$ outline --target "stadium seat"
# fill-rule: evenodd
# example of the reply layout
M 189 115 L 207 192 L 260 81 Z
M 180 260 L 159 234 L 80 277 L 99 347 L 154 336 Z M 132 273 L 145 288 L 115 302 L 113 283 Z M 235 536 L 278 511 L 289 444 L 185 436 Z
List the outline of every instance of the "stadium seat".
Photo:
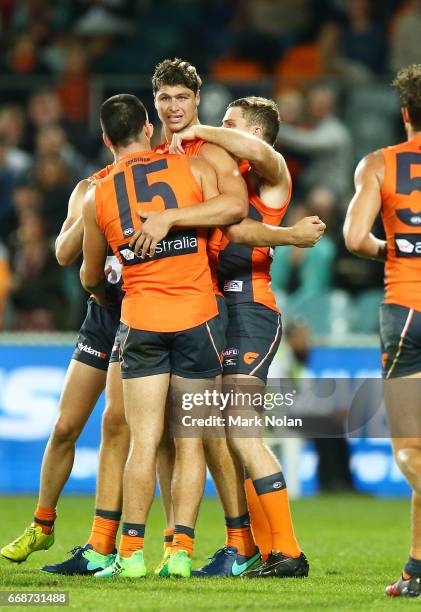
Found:
M 321 55 L 317 46 L 312 43 L 307 43 L 292 48 L 286 52 L 284 56 L 276 65 L 274 69 L 274 75 L 279 78 L 279 84 L 282 86 L 288 85 L 289 87 L 293 86 L 301 89 L 303 85 L 303 81 L 306 82 L 319 79 L 323 74 L 323 67 Z
M 347 293 L 341 290 L 336 290 L 315 295 L 301 296 L 297 294 L 286 299 L 281 296 L 277 297 L 277 301 L 282 313 L 284 314 L 284 320 L 287 325 L 289 321 L 296 319 L 302 319 L 310 326 L 311 330 L 314 334 L 333 334 L 341 335 L 347 333 L 350 327 L 351 313 L 351 301 Z
M 384 296 L 383 290 L 379 289 L 372 289 L 363 293 L 355 299 L 352 308 L 351 331 L 357 333 L 377 333 L 379 329 L 379 308 Z
M 264 71 L 260 64 L 253 60 L 241 59 L 233 57 L 224 57 L 219 59 L 211 66 L 210 73 L 214 79 L 225 81 L 249 81 L 261 79 L 264 75 Z
M 369 152 L 397 142 L 397 119 L 399 112 L 399 103 L 396 95 L 390 86 L 381 84 L 354 87 L 348 91 L 345 112 L 345 120 L 353 137 L 356 160 L 360 159 Z

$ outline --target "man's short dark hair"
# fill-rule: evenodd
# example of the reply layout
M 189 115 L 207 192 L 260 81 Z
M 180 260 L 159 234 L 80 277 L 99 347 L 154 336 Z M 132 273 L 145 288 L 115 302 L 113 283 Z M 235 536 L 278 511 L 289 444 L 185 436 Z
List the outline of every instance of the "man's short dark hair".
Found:
M 196 95 L 202 84 L 202 80 L 198 74 L 195 67 L 187 61 L 177 58 L 173 59 L 167 59 L 158 64 L 155 69 L 152 79 L 153 94 L 155 95 L 160 88 L 164 86 L 183 86 L 192 90 Z
M 102 104 L 100 111 L 100 119 L 102 128 L 105 134 L 111 142 L 113 146 L 126 146 L 139 139 L 144 126 L 147 121 L 148 117 L 146 109 L 142 102 L 135 96 L 130 94 L 120 94 L 111 97 Z
M 421 64 L 413 64 L 399 71 L 392 84 L 397 90 L 401 99 L 403 107 L 407 108 L 412 127 L 417 131 L 421 131 Z
M 242 109 L 244 117 L 249 125 L 256 125 L 262 128 L 264 138 L 269 144 L 273 145 L 276 140 L 280 125 L 280 118 L 278 108 L 276 104 L 273 100 L 261 97 L 250 96 L 235 100 L 229 104 L 228 108 L 238 107 Z

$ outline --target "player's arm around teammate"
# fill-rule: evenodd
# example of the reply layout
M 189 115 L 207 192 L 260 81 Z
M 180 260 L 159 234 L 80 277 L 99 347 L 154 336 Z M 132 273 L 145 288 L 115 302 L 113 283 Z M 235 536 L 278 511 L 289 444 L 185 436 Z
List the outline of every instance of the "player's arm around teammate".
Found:
M 277 207 L 288 198 L 290 187 L 290 177 L 285 161 L 282 155 L 262 139 L 262 127 L 255 126 L 255 134 L 243 132 L 236 128 L 238 123 L 243 128 L 244 119 L 239 113 L 239 108 L 228 109 L 223 127 L 215 127 L 203 125 L 193 125 L 173 135 L 171 146 L 171 151 L 180 154 L 184 152 L 183 142 L 199 138 L 225 149 L 238 160 L 246 159 L 259 177 L 261 183 L 260 188 L 260 194 L 267 204 Z M 279 246 L 292 245 L 303 248 L 313 247 L 323 235 L 326 225 L 316 216 L 309 216 L 299 221 L 292 227 L 275 227 L 246 217 L 243 221 L 223 228 L 224 234 L 231 243 L 252 246 Z
M 141 227 L 134 235 L 129 244 L 137 254 L 144 258 L 147 254 L 153 257 L 158 242 L 166 236 L 173 227 L 206 227 L 213 228 L 238 222 L 246 217 L 248 210 L 248 200 L 246 186 L 232 157 L 218 147 L 211 147 L 206 154 L 201 155 L 217 173 L 217 188 L 214 195 L 196 206 L 168 209 L 162 212 L 142 213 L 141 217 L 144 221 Z

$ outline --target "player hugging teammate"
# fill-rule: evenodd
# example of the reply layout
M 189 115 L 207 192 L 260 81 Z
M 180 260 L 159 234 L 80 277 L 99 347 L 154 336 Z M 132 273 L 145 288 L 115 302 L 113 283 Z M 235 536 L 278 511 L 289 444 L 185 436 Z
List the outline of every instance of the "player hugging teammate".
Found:
M 104 271 L 108 243 L 121 264 L 125 294 L 117 339 L 128 429 L 124 424 L 123 403 L 117 401 L 120 426 L 110 445 L 109 426 L 104 420 L 94 527 L 86 546 L 77 548 L 69 561 L 43 568 L 52 573 L 80 574 L 95 573 L 97 577 L 144 576 L 143 540 L 148 512 L 154 495 L 156 463 L 167 519 L 164 557 L 158 575 L 190 576 L 195 523 L 205 480 L 205 458 L 216 484 L 226 516 L 227 540 L 208 565 L 192 574 L 200 576 L 306 576 L 309 565 L 294 536 L 285 481 L 279 463 L 259 437 L 202 440 L 202 436 L 170 439 L 165 434 L 165 405 L 169 391 L 176 404 L 184 391 L 212 389 L 223 370 L 226 383 L 236 389 L 245 381 L 263 393 L 268 368 L 281 338 L 280 316 L 269 286 L 270 246 L 289 244 L 312 247 L 322 235 L 325 227 L 316 216 L 304 219 L 291 228 L 279 228 L 290 198 L 290 179 L 283 157 L 272 148 L 280 119 L 273 102 L 259 98 L 241 99 L 229 106 L 222 129 L 198 125 L 200 78 L 188 62 L 167 59 L 156 68 L 153 83 L 156 108 L 164 126 L 167 143 L 152 152 L 149 143 L 152 131 L 144 106 L 135 97 L 122 94 L 106 101 L 100 111 L 105 143 L 115 155 L 115 165 L 103 171 L 84 196 L 83 225 L 79 208 L 69 225 L 79 242 L 84 231 L 84 261 L 80 278 L 95 297 L 94 307 L 108 313 L 110 307 Z M 51 500 L 37 507 L 33 525 L 15 542 L 1 550 L 5 557 L 18 561 L 52 544 L 56 502 L 72 466 L 71 452 Z M 123 480 L 124 507 L 123 528 L 118 554 L 114 550 L 122 503 L 120 485 Z M 163 251 L 159 244 L 170 231 L 183 249 Z M 219 362 L 223 348 L 235 350 L 236 358 Z M 90 411 L 86 409 L 70 442 L 72 446 Z M 109 474 L 104 468 L 110 451 L 113 461 Z M 244 468 L 248 471 L 247 494 L 243 486 Z M 186 155 L 169 154 L 170 142 L 174 150 Z M 224 227 L 209 234 L 206 228 Z M 132 450 L 127 460 L 128 436 Z M 52 439 L 59 437 L 55 428 Z

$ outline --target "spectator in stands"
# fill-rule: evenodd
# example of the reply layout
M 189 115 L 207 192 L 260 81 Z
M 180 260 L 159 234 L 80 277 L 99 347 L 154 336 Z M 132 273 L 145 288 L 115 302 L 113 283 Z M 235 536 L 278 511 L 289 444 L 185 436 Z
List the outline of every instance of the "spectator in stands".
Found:
M 374 76 L 384 74 L 387 63 L 387 36 L 385 26 L 373 17 L 373 3 L 369 0 L 346 0 L 345 7 L 345 14 L 335 21 L 328 22 L 322 28 L 319 38 L 323 54 L 325 70 L 329 74 L 344 77 L 352 82 L 369 80 Z
M 324 237 L 328 236 L 333 239 L 339 235 L 342 241 L 342 233 L 337 231 L 338 227 L 342 222 L 342 217 L 338 210 L 337 201 L 333 192 L 323 185 L 321 185 L 311 189 L 307 195 L 306 203 L 309 209 L 310 215 L 317 215 L 325 222 L 326 226 Z
M 26 148 L 32 152 L 35 148 L 36 133 L 42 127 L 46 125 L 64 125 L 64 120 L 61 105 L 58 95 L 51 89 L 46 89 L 39 91 L 35 91 L 30 97 L 28 103 L 28 120 Z
M 397 17 L 392 32 L 391 44 L 392 48 L 391 61 L 391 66 L 394 71 L 398 70 L 405 66 L 416 63 L 421 63 L 421 47 L 420 43 L 421 21 L 421 0 L 409 0 L 407 10 L 403 10 Z
M 25 115 L 23 111 L 19 106 L 13 105 L 7 105 L 0 108 L 0 137 L 4 138 L 7 145 L 6 158 L 6 166 L 18 175 L 22 175 L 28 171 L 32 161 L 30 155 L 21 148 L 25 126 Z
M 58 156 L 70 171 L 72 176 L 78 181 L 86 177 L 88 173 L 88 163 L 78 152 L 73 145 L 69 143 L 67 136 L 64 130 L 61 126 L 52 124 L 40 128 L 36 136 L 36 156 L 38 159 L 46 156 Z
M 47 69 L 40 58 L 39 51 L 35 37 L 28 32 L 23 32 L 15 39 L 6 55 L 6 60 L 3 69 L 6 73 L 24 76 L 31 75 L 41 75 L 47 73 Z
M 35 186 L 23 183 L 23 184 L 17 186 L 13 193 L 13 204 L 16 216 L 18 220 L 29 210 L 40 213 L 42 204 L 41 201 L 41 193 Z
M 59 155 L 47 155 L 40 158 L 37 162 L 34 168 L 34 177 L 36 187 L 40 190 L 42 199 L 42 213 L 45 220 L 45 234 L 50 238 L 54 238 L 58 235 L 67 212 L 68 200 L 75 184 L 75 177 L 71 175 L 71 170 L 62 160 Z
M 270 67 L 276 62 L 286 49 L 300 41 L 303 36 L 311 27 L 312 19 L 311 0 L 258 0 L 245 0 L 238 3 L 238 12 L 235 25 L 237 45 L 236 53 L 239 57 L 256 59 Z
M 308 97 L 308 118 L 311 126 L 307 129 L 284 124 L 281 124 L 277 144 L 281 148 L 286 147 L 296 153 L 300 153 L 309 156 L 309 162 L 301 177 L 303 188 L 307 190 L 320 185 L 320 181 L 336 195 L 339 199 L 345 199 L 350 192 L 353 157 L 351 137 L 347 128 L 336 114 L 335 109 L 336 102 L 334 91 L 325 85 L 318 85 L 310 90 Z
M 8 146 L 4 136 L 0 136 L 0 239 L 5 239 L 13 229 L 15 224 L 15 219 L 12 200 L 14 187 L 15 187 L 17 179 L 17 174 L 8 166 L 7 158 Z
M 65 61 L 62 74 L 59 77 L 59 83 L 56 91 L 59 97 L 63 113 L 70 122 L 77 123 L 87 123 L 89 110 L 90 86 L 90 80 L 88 68 L 88 59 L 84 48 L 77 40 L 66 49 Z
M 280 116 L 282 123 L 298 127 L 304 127 L 305 105 L 305 97 L 301 91 L 293 89 L 281 91 L 275 96 L 275 100 L 278 106 Z M 304 169 L 307 161 L 307 157 L 299 153 L 292 151 L 289 147 L 282 144 L 278 148 L 286 160 L 288 168 L 292 178 L 295 196 L 299 198 L 303 195 L 301 188 L 300 176 Z
M 46 238 L 45 226 L 41 217 L 36 211 L 28 210 L 22 215 L 13 246 L 12 270 L 13 276 L 12 304 L 14 308 L 14 328 L 21 330 L 42 331 L 54 330 L 63 328 L 66 316 L 66 303 L 62 286 L 60 268 L 57 263 L 51 247 Z

